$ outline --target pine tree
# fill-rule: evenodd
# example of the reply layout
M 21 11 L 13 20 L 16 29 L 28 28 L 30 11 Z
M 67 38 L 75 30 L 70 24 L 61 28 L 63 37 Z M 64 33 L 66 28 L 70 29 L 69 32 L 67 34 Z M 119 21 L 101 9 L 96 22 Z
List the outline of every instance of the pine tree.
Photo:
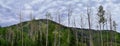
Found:
M 97 15 L 99 16 L 99 19 L 100 27 L 102 23 L 103 26 L 103 31 L 104 29 L 104 25 L 106 21 L 105 16 L 104 17 L 105 12 L 102 5 L 100 5 L 99 8 Z M 101 26 L 100 28 L 101 30 Z
M 105 21 L 104 14 L 105 12 L 102 5 L 100 5 L 98 11 L 97 15 L 99 16 L 99 23 L 100 29 L 101 30 L 101 26 L 103 23 L 103 30 L 104 28 L 104 24 L 106 20 Z M 102 34 L 102 30 L 101 32 L 100 30 L 101 37 L 101 46 L 103 46 L 103 41 Z

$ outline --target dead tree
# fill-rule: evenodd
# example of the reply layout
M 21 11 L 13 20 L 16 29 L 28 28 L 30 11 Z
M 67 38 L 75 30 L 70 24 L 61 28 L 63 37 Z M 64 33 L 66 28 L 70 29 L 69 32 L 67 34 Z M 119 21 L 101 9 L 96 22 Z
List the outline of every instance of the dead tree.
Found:
M 76 46 L 78 46 L 79 43 L 78 38 L 78 33 L 76 29 L 74 29 L 75 33 L 76 41 Z M 74 22 L 73 26 L 74 25 L 75 28 L 76 26 L 76 21 L 74 16 L 73 24 Z
M 117 46 L 116 36 L 117 34 L 116 33 L 117 25 L 115 21 L 113 21 L 113 28 L 115 32 L 114 34 L 115 38 L 114 37 L 115 45 L 116 46 Z
M 108 17 L 108 12 L 106 16 L 106 21 L 105 26 L 106 24 L 106 30 L 108 30 L 108 22 L 109 18 Z M 106 36 L 107 36 L 106 40 L 107 42 L 107 46 L 110 46 L 108 45 L 109 43 L 108 44 L 109 38 L 109 32 L 108 31 Z
M 22 46 L 25 46 L 23 45 L 24 43 L 23 37 L 24 39 L 23 34 L 23 28 L 22 24 L 23 26 L 22 21 L 23 17 L 22 19 L 22 15 L 21 11 L 19 16 L 20 22 L 20 31 L 22 42 Z
M 54 31 L 54 46 L 57 46 L 57 25 Z
M 108 16 L 110 16 L 109 20 L 110 30 L 110 37 L 111 35 L 110 42 L 110 46 L 113 46 L 113 42 L 112 44 L 113 40 L 113 36 L 112 32 L 113 34 L 112 27 L 112 19 L 111 15 L 112 16 L 110 12 L 110 15 Z
M 47 20 L 46 29 L 46 46 L 48 46 L 48 41 L 49 43 L 48 39 L 49 27 L 49 21 L 51 17 L 51 15 L 48 11 L 46 14 L 46 22 Z
M 30 38 L 34 39 L 33 38 L 33 34 L 34 30 L 34 26 L 33 22 L 34 24 L 33 20 L 33 16 L 31 12 L 30 17 L 31 21 L 30 22 L 30 33 L 29 31 Z
M 80 23 L 81 29 L 84 29 L 83 28 L 83 24 L 84 26 L 83 22 L 84 24 L 83 19 L 83 15 L 81 13 L 80 18 Z M 82 44 L 84 40 L 83 31 L 84 30 L 81 30 L 82 35 L 80 36 L 82 36 L 81 40 Z M 82 46 L 84 46 L 83 43 Z
M 60 37 L 61 33 L 60 35 L 61 30 L 60 32 L 60 26 L 57 28 L 59 28 L 58 33 L 59 36 L 58 41 L 58 46 L 60 46 L 60 40 L 61 42 Z M 61 16 L 58 11 L 58 19 L 60 25 L 61 23 Z
M 41 35 L 37 37 L 40 37 L 40 41 L 41 43 L 40 43 L 40 46 L 44 46 L 42 45 L 42 37 L 44 37 L 42 36 L 44 34 L 42 33 L 42 23 L 39 21 L 39 26 L 38 27 L 39 29 L 38 28 L 39 32 L 38 35 Z M 39 34 L 40 33 L 40 34 Z
M 88 20 L 89 32 L 89 45 L 92 46 L 93 46 L 92 34 L 90 33 L 92 33 L 90 29 L 91 29 L 91 23 L 90 18 L 91 20 L 90 16 L 91 12 L 90 8 L 89 10 L 87 6 L 87 12 Z
M 46 26 L 47 24 L 46 29 L 47 29 L 46 32 L 46 46 L 48 46 L 48 27 L 49 29 L 48 24 L 49 24 L 48 21 L 48 14 L 46 14 L 47 23 Z
M 14 46 L 14 33 L 11 27 L 6 29 L 8 30 L 7 33 L 7 39 L 10 44 L 10 46 Z
M 72 11 L 70 7 L 68 10 L 68 28 L 70 24 L 70 16 L 72 15 Z M 67 37 L 68 46 L 69 46 L 70 42 L 70 30 L 68 30 L 68 39 Z

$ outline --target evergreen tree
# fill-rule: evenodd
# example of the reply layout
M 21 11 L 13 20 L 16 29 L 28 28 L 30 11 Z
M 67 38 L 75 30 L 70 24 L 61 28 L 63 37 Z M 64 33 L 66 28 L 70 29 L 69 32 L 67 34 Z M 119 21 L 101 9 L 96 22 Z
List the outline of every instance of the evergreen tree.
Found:
M 102 5 L 100 5 L 98 9 L 98 13 L 97 14 L 99 17 L 99 23 L 100 29 L 101 30 L 101 24 L 103 24 L 103 30 L 104 28 L 104 24 L 106 21 L 104 16 L 105 12 Z M 101 46 L 103 46 L 103 41 L 102 34 L 102 30 L 101 32 L 100 30 L 101 37 Z

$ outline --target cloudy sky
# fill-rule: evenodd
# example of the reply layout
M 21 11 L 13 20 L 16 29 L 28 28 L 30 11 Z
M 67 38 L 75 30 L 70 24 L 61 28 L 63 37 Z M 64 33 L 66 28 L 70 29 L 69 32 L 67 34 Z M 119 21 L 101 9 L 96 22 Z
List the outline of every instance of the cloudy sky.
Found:
M 58 14 L 61 15 L 62 20 L 61 18 L 62 23 L 60 23 L 67 26 L 68 20 L 67 22 L 67 17 L 68 9 L 72 9 L 71 21 L 70 26 L 73 26 L 73 21 L 75 17 L 76 27 L 80 27 L 80 16 L 82 16 L 83 20 L 87 20 L 86 10 L 88 5 L 91 10 L 92 22 L 92 28 L 95 29 L 96 29 L 97 21 L 96 19 L 98 18 L 96 16 L 98 8 L 101 4 L 103 6 L 105 11 L 106 11 L 106 18 L 109 14 L 110 12 L 114 21 L 115 20 L 118 25 L 117 27 L 117 31 L 119 31 L 120 33 L 120 17 L 119 19 L 120 15 L 120 0 L 0 0 L 0 25 L 3 26 L 8 26 L 19 23 L 19 14 L 22 13 L 23 21 L 27 21 L 30 20 L 30 17 L 29 17 L 31 13 L 36 19 L 43 18 L 45 18 L 45 14 L 48 12 L 51 13 L 51 14 L 53 18 L 53 20 L 57 22 L 57 16 Z M 83 26 L 84 24 L 84 28 L 88 28 L 87 23 L 87 21 L 82 22 L 84 23 Z

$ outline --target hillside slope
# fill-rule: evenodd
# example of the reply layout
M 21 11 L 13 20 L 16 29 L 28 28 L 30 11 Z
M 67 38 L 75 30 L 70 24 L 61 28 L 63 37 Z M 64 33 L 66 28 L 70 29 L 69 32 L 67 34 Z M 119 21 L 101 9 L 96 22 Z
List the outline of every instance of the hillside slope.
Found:
M 101 39 L 100 33 L 101 31 L 97 30 L 88 29 L 84 29 L 69 27 L 65 27 L 67 26 L 62 25 L 50 20 L 45 19 L 41 19 L 39 20 L 34 20 L 21 23 L 7 27 L 0 28 L 0 46 L 23 46 L 21 45 L 26 46 L 45 46 L 46 44 L 46 38 L 47 28 L 48 30 L 48 46 L 52 46 L 56 45 L 59 46 L 57 45 L 64 46 L 78 46 L 76 45 L 81 46 L 89 46 L 89 31 L 91 31 L 93 37 L 91 38 L 93 38 L 93 42 L 94 46 L 102 46 L 100 45 L 101 43 L 100 37 Z M 102 30 L 102 37 L 103 41 L 104 42 L 102 42 L 104 46 L 108 46 L 106 45 L 110 46 L 110 42 L 111 38 L 110 34 L 110 30 Z M 118 33 L 114 31 L 111 32 L 113 32 L 112 36 L 113 35 L 112 41 L 113 46 L 118 45 L 116 46 L 120 46 L 120 33 Z M 69 43 L 67 40 L 68 36 L 68 30 L 70 33 L 69 37 L 70 39 Z M 78 43 L 77 44 L 76 39 L 78 39 Z M 48 21 L 48 25 L 47 23 Z M 115 37 L 117 38 L 114 38 Z

